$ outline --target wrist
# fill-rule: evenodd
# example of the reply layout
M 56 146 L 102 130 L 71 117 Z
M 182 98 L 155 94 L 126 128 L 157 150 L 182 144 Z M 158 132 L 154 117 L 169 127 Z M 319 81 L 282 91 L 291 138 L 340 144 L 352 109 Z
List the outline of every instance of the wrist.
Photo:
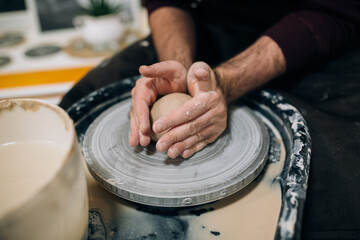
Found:
M 223 75 L 220 69 L 216 68 L 214 69 L 213 70 L 214 74 L 218 92 L 222 93 L 221 94 L 224 98 L 227 103 L 228 101 L 228 92 L 226 90 L 222 80 L 223 80 Z
M 175 60 L 183 65 L 188 70 L 194 61 L 195 51 L 195 32 L 193 20 L 189 13 L 173 7 L 162 7 L 154 12 L 150 17 L 149 21 L 153 40 L 159 61 Z
M 186 70 L 187 72 L 193 63 L 194 63 L 193 58 L 191 55 L 191 53 L 187 54 L 181 53 L 183 54 L 178 54 L 174 56 L 174 60 L 178 62 L 183 65 Z

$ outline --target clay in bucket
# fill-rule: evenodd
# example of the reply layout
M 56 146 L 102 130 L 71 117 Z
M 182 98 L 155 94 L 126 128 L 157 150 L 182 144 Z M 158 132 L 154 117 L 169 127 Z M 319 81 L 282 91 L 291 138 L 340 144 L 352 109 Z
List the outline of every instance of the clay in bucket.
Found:
M 0 217 L 0 239 L 85 239 L 87 235 L 88 215 L 88 200 L 86 182 L 81 155 L 77 146 L 76 135 L 72 121 L 64 111 L 58 107 L 38 100 L 24 99 L 0 101 Z

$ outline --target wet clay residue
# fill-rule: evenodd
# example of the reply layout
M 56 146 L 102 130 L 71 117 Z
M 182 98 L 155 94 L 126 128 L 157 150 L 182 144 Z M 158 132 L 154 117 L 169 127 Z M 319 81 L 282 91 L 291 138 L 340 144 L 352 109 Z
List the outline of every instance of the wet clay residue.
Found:
M 219 236 L 220 234 L 220 232 L 216 231 L 211 231 L 209 232 L 215 236 Z
M 106 229 L 104 224 L 103 221 L 100 211 L 96 209 L 90 209 L 89 212 L 88 234 L 88 240 L 94 240 L 103 239 L 107 239 L 106 233 Z
M 210 211 L 213 211 L 216 210 L 212 207 L 211 207 L 207 209 L 206 208 L 202 208 L 197 210 L 190 210 L 189 213 L 193 215 L 199 216 Z
M 69 132 L 72 127 L 72 121 L 66 113 L 60 108 L 54 105 L 48 104 L 48 103 L 33 99 L 9 99 L 5 100 L 0 100 L 0 115 L 3 110 L 10 111 L 11 111 L 17 106 L 21 107 L 24 111 L 30 111 L 37 112 L 40 108 L 42 106 L 50 109 L 58 114 L 58 115 L 63 121 L 66 131 L 68 131 Z
M 6 100 L 0 101 L 0 111 L 6 110 L 8 111 L 12 111 L 14 107 L 19 106 L 23 108 L 26 111 L 30 110 L 35 112 L 39 110 L 40 106 L 39 102 L 30 100 L 22 100 L 18 99 L 20 100 Z

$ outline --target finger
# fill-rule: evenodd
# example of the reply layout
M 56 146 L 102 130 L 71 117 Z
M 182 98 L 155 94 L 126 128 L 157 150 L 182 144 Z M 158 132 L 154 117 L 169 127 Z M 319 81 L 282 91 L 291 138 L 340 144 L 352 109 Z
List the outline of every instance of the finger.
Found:
M 131 109 L 130 116 L 130 131 L 131 129 L 129 141 L 130 146 L 135 147 L 139 145 L 139 133 L 135 117 L 134 116 L 133 112 Z
M 210 66 L 208 65 L 204 62 L 195 62 L 190 68 L 188 72 L 187 82 L 188 86 L 188 90 L 191 95 L 194 96 L 200 93 L 201 92 L 205 92 L 209 91 L 214 90 L 216 86 L 214 81 L 211 81 L 211 77 L 213 73 Z
M 194 119 L 203 114 L 216 104 L 219 99 L 219 97 L 217 93 L 211 91 L 209 92 L 203 93 L 191 99 L 175 110 L 157 120 L 153 125 L 153 130 L 158 133 L 168 129 L 179 125 Z
M 179 69 L 160 69 L 156 72 L 164 72 L 164 74 L 161 74 L 147 70 L 151 73 L 146 76 L 154 76 L 152 77 L 146 77 L 139 79 L 136 83 L 136 95 L 140 95 L 140 96 L 147 99 L 149 103 L 155 101 L 158 95 L 163 95 L 174 92 L 186 92 L 186 79 L 187 73 L 183 66 L 179 65 Z M 142 66 L 141 69 L 146 69 L 151 67 L 146 66 Z M 138 93 L 142 93 L 145 95 L 141 95 Z M 176 71 L 176 73 L 171 71 Z
M 133 100 L 133 104 L 135 104 L 141 100 L 146 102 L 146 103 L 149 107 L 157 98 L 157 90 L 155 87 L 154 83 L 154 79 L 146 78 L 140 78 L 136 83 L 135 87 L 132 89 L 131 93 Z
M 169 79 L 181 77 L 181 74 L 186 74 L 186 71 L 183 66 L 179 63 L 175 61 L 165 61 L 163 62 L 155 63 L 155 64 L 148 66 L 144 65 L 139 68 L 139 71 L 143 76 L 151 78 L 157 77 Z M 179 71 L 180 69 L 184 71 Z
M 189 71 L 189 76 L 192 78 L 190 79 L 191 81 L 194 77 L 196 80 L 205 81 L 209 78 L 210 74 L 211 67 L 206 64 L 207 63 L 201 62 L 195 62 L 191 67 L 191 71 Z
M 144 134 L 150 131 L 150 125 L 149 112 L 149 108 L 147 104 L 143 101 L 142 101 L 137 105 L 136 112 L 138 121 L 138 125 L 140 133 Z
M 203 141 L 199 142 L 190 148 L 185 150 L 181 153 L 181 156 L 184 158 L 188 158 L 194 154 L 195 153 L 201 150 L 210 143 L 214 142 L 217 138 L 220 135 L 213 135 L 207 139 Z
M 190 136 L 182 141 L 176 143 L 169 148 L 167 152 L 168 156 L 172 158 L 176 158 L 178 156 L 184 151 L 194 146 L 198 143 L 204 141 L 202 140 L 207 139 L 211 136 L 215 135 L 216 133 L 216 128 L 214 125 L 210 126 L 209 126 L 198 133 Z
M 138 124 L 136 121 L 133 110 L 131 110 L 130 115 L 130 124 L 131 132 L 130 136 L 129 143 L 132 147 L 135 147 L 139 145 L 139 142 L 141 146 L 148 146 L 151 140 L 150 133 L 149 131 L 144 133 L 139 132 L 138 125 Z
M 142 92 L 140 87 L 132 92 L 133 97 L 132 101 L 132 105 L 131 118 L 134 119 L 131 123 L 131 130 L 134 134 L 134 136 L 132 132 L 129 141 L 131 146 L 137 146 L 140 142 L 140 145 L 145 146 L 149 144 L 151 140 L 150 135 L 150 129 L 149 108 L 146 102 L 151 100 L 145 98 L 151 94 L 147 94 L 143 99 L 141 92 Z M 138 136 L 135 136 L 136 132 Z
M 151 141 L 150 132 L 145 133 L 141 133 L 141 131 L 139 134 L 140 138 L 139 136 L 139 141 L 141 146 L 145 146 L 149 145 L 150 141 Z
M 141 146 L 146 146 L 150 143 L 151 139 L 150 134 L 150 127 L 149 110 L 148 106 L 144 101 L 140 101 L 136 104 L 136 108 L 134 109 L 136 117 L 135 117 L 137 121 L 135 122 L 137 125 L 139 136 L 139 141 Z
M 150 129 L 149 111 L 149 107 L 156 98 L 156 94 L 152 93 L 154 92 L 146 86 L 148 83 L 147 79 L 140 79 L 141 83 L 137 83 L 136 87 L 132 90 L 132 109 L 133 115 L 135 118 L 138 128 L 141 133 L 145 133 L 149 131 Z
M 149 109 L 147 104 L 143 101 L 140 100 L 135 103 L 135 100 L 133 103 L 133 115 L 139 130 L 143 134 L 149 131 L 150 129 Z
M 206 128 L 212 124 L 214 120 L 213 114 L 209 111 L 199 117 L 187 123 L 178 126 L 173 128 L 161 137 L 158 141 L 156 147 L 158 151 L 163 152 L 167 150 L 171 146 L 174 144 L 192 136 L 192 135 L 197 136 L 197 140 L 192 143 L 191 145 L 187 144 L 187 146 L 184 150 L 188 148 L 197 142 L 207 137 L 214 133 L 209 133 L 202 131 Z

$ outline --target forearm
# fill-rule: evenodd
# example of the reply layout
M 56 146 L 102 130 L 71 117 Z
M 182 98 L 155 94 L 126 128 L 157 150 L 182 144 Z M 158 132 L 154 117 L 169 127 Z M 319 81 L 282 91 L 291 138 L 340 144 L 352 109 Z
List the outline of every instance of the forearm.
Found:
M 254 44 L 239 54 L 214 69 L 215 74 L 219 85 L 222 90 L 227 102 L 229 103 L 242 96 L 248 92 L 264 84 L 275 77 L 284 73 L 286 69 L 286 62 L 283 54 L 277 43 L 267 36 L 263 36 L 257 40 Z
M 322 65 L 323 61 L 337 55 L 346 42 L 354 33 L 359 32 L 360 26 L 360 1 L 346 0 L 341 1 L 329 0 L 306 0 L 300 1 L 299 10 L 291 13 L 285 16 L 278 22 L 268 29 L 264 34 L 272 38 L 279 45 L 283 52 L 287 65 L 287 73 L 292 73 L 305 68 L 312 68 Z
M 181 63 L 188 69 L 194 61 L 195 45 L 195 34 L 193 21 L 190 15 L 185 11 L 172 7 L 163 7 L 156 10 L 150 15 L 149 20 L 150 26 L 155 47 L 160 61 L 175 60 Z

